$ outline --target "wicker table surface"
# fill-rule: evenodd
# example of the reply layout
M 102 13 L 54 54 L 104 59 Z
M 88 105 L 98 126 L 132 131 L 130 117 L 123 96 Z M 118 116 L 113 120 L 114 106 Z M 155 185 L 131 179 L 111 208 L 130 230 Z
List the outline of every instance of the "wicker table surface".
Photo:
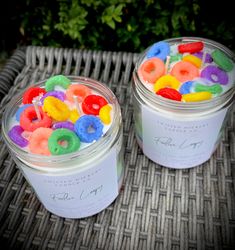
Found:
M 135 139 L 133 127 L 133 114 L 131 84 L 133 67 L 138 55 L 124 52 L 107 52 L 30 46 L 25 48 L 16 50 L 0 74 L 1 117 L 7 102 L 20 90 L 26 87 L 29 83 L 44 79 L 56 74 L 79 75 L 93 78 L 107 84 L 117 96 L 122 109 L 124 128 L 125 165 L 124 184 L 119 196 L 108 208 L 94 216 L 83 219 L 65 219 L 54 215 L 47 211 L 39 201 L 11 158 L 1 137 L 0 145 L 0 246 L 6 245 L 5 249 L 231 249 L 235 243 L 235 187 L 234 183 L 235 171 L 235 111 L 234 107 L 222 137 L 222 141 L 210 160 L 200 166 L 186 170 L 177 170 L 161 167 L 144 156 Z

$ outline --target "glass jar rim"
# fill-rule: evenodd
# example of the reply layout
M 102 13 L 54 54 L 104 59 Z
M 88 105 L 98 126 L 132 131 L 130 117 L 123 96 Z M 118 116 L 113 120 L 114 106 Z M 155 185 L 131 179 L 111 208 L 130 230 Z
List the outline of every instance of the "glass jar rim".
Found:
M 209 100 L 202 101 L 198 102 L 182 102 L 176 101 L 159 96 L 149 90 L 141 80 L 138 74 L 138 69 L 142 62 L 148 50 L 152 45 L 151 45 L 141 53 L 137 59 L 133 73 L 134 83 L 138 86 L 136 86 L 140 94 L 150 101 L 154 104 L 157 104 L 161 106 L 171 108 L 174 110 L 191 110 L 200 109 L 205 110 L 211 108 L 211 106 L 220 106 L 227 103 L 235 94 L 235 78 L 233 85 L 226 91 L 220 95 Z M 229 49 L 223 45 L 219 43 L 209 39 L 200 37 L 178 37 L 162 40 L 171 44 L 178 42 L 193 42 L 202 41 L 208 45 L 212 45 L 216 48 L 222 50 L 233 62 L 235 65 L 235 54 Z
M 118 129 L 114 130 L 121 122 L 121 112 L 119 104 L 117 99 L 112 90 L 100 82 L 93 79 L 86 77 L 69 75 L 65 76 L 73 82 L 78 82 L 82 84 L 86 85 L 94 89 L 102 94 L 105 98 L 107 98 L 109 103 L 113 105 L 113 119 L 112 123 L 108 129 L 103 135 L 103 136 L 89 146 L 75 152 L 70 153 L 61 155 L 52 155 L 48 156 L 36 154 L 33 154 L 22 149 L 11 141 L 7 133 L 8 131 L 6 126 L 10 124 L 7 121 L 7 117 L 10 117 L 11 112 L 11 108 L 22 100 L 22 94 L 25 90 L 21 91 L 17 96 L 8 103 L 5 108 L 2 119 L 2 134 L 5 141 L 8 147 L 22 159 L 27 160 L 29 157 L 36 161 L 44 163 L 51 162 L 51 163 L 62 162 L 77 158 L 77 157 L 81 158 L 85 157 L 88 158 L 96 152 L 97 152 L 97 148 L 104 149 L 107 144 L 107 138 L 114 138 L 118 133 Z M 49 78 L 37 82 L 32 85 L 38 87 L 45 83 Z M 28 87 L 33 86 L 29 85 Z

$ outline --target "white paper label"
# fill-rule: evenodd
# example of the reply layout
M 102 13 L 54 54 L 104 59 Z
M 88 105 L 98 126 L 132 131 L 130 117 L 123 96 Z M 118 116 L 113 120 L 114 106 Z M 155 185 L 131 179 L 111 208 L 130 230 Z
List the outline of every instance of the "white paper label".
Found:
M 78 172 L 60 175 L 47 174 L 43 174 L 23 166 L 22 169 L 26 177 L 34 188 L 37 195 L 45 207 L 51 212 L 57 215 L 68 218 L 80 218 L 90 216 L 99 212 L 108 206 L 117 197 L 118 193 L 117 165 L 116 158 L 117 160 L 116 150 L 112 149 L 103 160 L 86 170 Z
M 216 112 L 212 115 L 207 115 L 203 117 L 199 117 L 193 118 L 189 121 L 172 118 L 163 116 L 147 107 L 143 105 L 142 106 L 143 143 L 143 151 L 146 156 L 155 162 L 161 165 L 173 168 L 187 168 L 199 165 L 209 159 L 214 149 L 215 144 L 227 111 L 226 109 Z

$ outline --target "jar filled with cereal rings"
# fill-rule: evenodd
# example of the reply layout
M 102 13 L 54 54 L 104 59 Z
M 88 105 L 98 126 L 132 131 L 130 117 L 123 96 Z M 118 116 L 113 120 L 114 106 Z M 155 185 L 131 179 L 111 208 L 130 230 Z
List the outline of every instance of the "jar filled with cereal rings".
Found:
M 123 182 L 124 171 L 123 150 L 122 146 L 123 136 L 123 127 L 120 107 L 115 96 L 109 88 L 101 83 L 92 79 L 83 77 L 57 75 L 32 85 L 26 90 L 13 98 L 6 107 L 2 121 L 2 136 L 14 160 L 21 171 L 34 190 L 37 196 L 47 210 L 59 216 L 67 218 L 81 218 L 91 216 L 98 213 L 107 207 L 115 200 L 119 193 Z
M 214 41 L 208 39 L 195 37 L 183 37 L 177 38 L 169 39 L 155 43 L 146 49 L 139 57 L 136 63 L 133 75 L 133 82 L 132 87 L 134 98 L 134 115 L 135 133 L 137 141 L 146 156 L 157 164 L 170 168 L 181 169 L 195 167 L 207 161 L 212 155 L 220 141 L 226 121 L 234 104 L 235 84 L 235 55 L 226 47 Z

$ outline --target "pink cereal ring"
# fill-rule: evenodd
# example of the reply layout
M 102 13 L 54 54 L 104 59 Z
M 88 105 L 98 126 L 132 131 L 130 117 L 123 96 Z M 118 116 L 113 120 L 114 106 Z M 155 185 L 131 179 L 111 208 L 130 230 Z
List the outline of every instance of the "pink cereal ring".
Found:
M 191 63 L 185 61 L 181 61 L 177 63 L 173 66 L 173 67 L 170 73 L 172 75 L 176 78 L 181 82 L 184 82 L 192 80 L 197 77 L 199 76 L 199 69 Z
M 72 97 L 77 96 L 77 98 L 78 102 L 82 102 L 85 98 L 87 96 L 91 94 L 91 90 L 87 86 L 80 84 L 71 84 L 66 91 L 66 95 L 67 99 L 71 102 L 74 102 L 74 98 Z
M 51 155 L 51 154 L 48 148 L 48 139 L 52 133 L 53 131 L 52 129 L 48 128 L 42 128 L 42 127 L 33 131 L 33 132 L 29 140 L 29 150 L 31 153 L 45 155 Z
M 154 57 L 147 60 L 142 64 L 138 70 L 138 74 L 143 80 L 153 84 L 165 73 L 165 68 L 164 63 L 161 59 Z
M 52 121 L 52 120 L 47 114 L 43 112 L 41 107 L 39 107 L 39 111 L 41 115 L 41 120 L 37 120 L 37 115 L 33 105 L 29 107 L 27 107 L 22 113 L 20 117 L 20 125 L 24 130 L 32 132 L 33 131 L 40 127 L 51 127 Z

